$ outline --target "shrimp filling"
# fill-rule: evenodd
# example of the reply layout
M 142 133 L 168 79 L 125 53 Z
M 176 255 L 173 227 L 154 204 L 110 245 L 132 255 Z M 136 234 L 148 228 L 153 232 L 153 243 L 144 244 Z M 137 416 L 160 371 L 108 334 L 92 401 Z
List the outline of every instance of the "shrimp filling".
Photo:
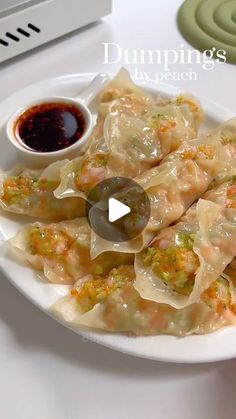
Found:
M 110 273 L 106 276 L 102 278 L 98 276 L 99 277 L 94 277 L 81 284 L 77 284 L 77 287 L 71 290 L 71 295 L 75 297 L 80 305 L 81 310 L 85 312 L 91 310 L 97 303 L 101 303 L 105 302 L 108 297 L 117 290 L 123 288 L 127 284 L 133 281 L 135 276 L 133 269 L 129 266 L 121 266 L 118 268 L 112 269 Z
M 83 192 L 88 192 L 98 183 L 102 181 L 106 178 L 107 170 L 106 168 L 108 159 L 106 155 L 101 154 L 94 157 L 88 157 L 82 164 L 80 168 L 76 177 L 76 181 L 75 181 L 77 189 L 81 190 Z
M 24 200 L 29 198 L 33 195 L 40 194 L 46 192 L 53 192 L 56 188 L 60 182 L 53 181 L 49 181 L 46 179 L 40 179 L 29 177 L 24 176 L 20 176 L 16 177 L 12 176 L 5 180 L 3 184 L 3 190 L 2 201 L 8 205 L 16 205 L 21 204 Z
M 164 249 L 157 245 L 157 247 L 150 247 L 143 252 L 143 260 L 145 265 L 151 267 L 154 272 L 165 284 L 170 285 L 179 292 L 186 294 L 191 292 L 194 282 L 196 271 L 200 265 L 198 256 L 194 253 L 193 249 L 194 235 L 183 233 L 177 233 L 175 237 L 175 243 L 170 245 Z

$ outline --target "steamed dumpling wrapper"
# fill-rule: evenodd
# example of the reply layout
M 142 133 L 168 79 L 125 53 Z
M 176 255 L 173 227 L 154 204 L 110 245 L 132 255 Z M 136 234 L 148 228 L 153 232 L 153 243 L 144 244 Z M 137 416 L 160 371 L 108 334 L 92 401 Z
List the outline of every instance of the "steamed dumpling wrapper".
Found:
M 219 328 L 236 324 L 236 301 L 235 290 L 236 280 L 234 283 L 221 277 L 212 279 L 213 281 L 207 289 L 203 291 L 197 302 L 180 309 L 175 308 L 170 305 L 159 303 L 142 298 L 133 286 L 135 279 L 135 273 L 132 266 L 123 266 L 112 270 L 102 282 L 91 276 L 80 279 L 68 296 L 58 301 L 53 308 L 53 312 L 63 320 L 75 325 L 101 329 L 111 332 L 129 332 L 139 335 L 168 334 L 180 336 L 213 332 Z M 180 263 L 189 269 L 191 262 L 191 257 L 189 249 L 196 238 L 196 234 L 199 227 L 196 215 L 196 207 L 194 205 L 182 221 L 183 232 L 178 233 L 177 243 L 187 247 L 185 257 L 180 258 Z M 221 184 L 215 189 L 208 191 L 205 196 L 209 199 L 214 200 L 219 204 L 225 202 L 228 211 L 234 210 L 236 193 L 236 185 L 234 177 Z M 217 259 L 221 251 L 226 255 L 227 246 L 230 240 L 226 244 L 226 248 L 221 246 L 218 240 L 222 238 L 222 231 L 219 230 L 219 235 L 211 236 L 212 231 L 207 220 L 203 220 L 206 233 L 220 250 L 211 256 Z M 160 233 L 165 246 L 170 241 L 172 234 L 172 227 Z M 178 287 L 184 284 L 184 278 L 179 277 Z M 203 218 L 208 213 L 204 207 Z M 173 258 L 173 251 L 168 254 Z M 223 265 L 228 264 L 225 258 Z M 231 246 L 234 247 L 234 240 Z M 223 243 L 225 238 L 223 233 Z
M 122 69 L 111 83 L 107 85 L 100 97 L 101 102 L 100 107 L 100 115 L 107 115 L 104 131 L 104 135 L 110 151 L 110 157 L 108 161 L 108 166 L 113 169 L 113 173 L 125 176 L 136 176 L 153 166 L 158 164 L 166 155 L 177 148 L 183 140 L 191 139 L 196 137 L 201 123 L 203 122 L 203 111 L 198 101 L 190 95 L 181 95 L 176 98 L 160 101 L 156 101 L 141 88 L 134 84 L 127 70 Z
M 109 114 L 116 115 L 122 115 L 138 117 L 144 114 L 153 103 L 153 99 L 152 95 L 149 95 L 145 90 L 138 86 L 133 82 L 129 73 L 126 69 L 122 68 L 118 73 L 114 79 L 106 86 L 99 96 L 99 114 L 104 117 Z
M 214 178 L 221 177 L 229 170 L 236 167 L 236 117 L 223 124 L 210 134 L 205 135 L 201 135 L 199 139 L 185 142 L 174 152 L 170 153 L 158 166 L 147 171 L 142 175 L 134 179 L 147 192 L 151 205 L 151 216 L 148 224 L 143 233 L 133 240 L 125 243 L 114 243 L 106 241 L 92 232 L 91 254 L 92 258 L 105 251 L 111 250 L 122 252 L 139 252 L 144 248 L 160 229 L 166 227 L 177 220 L 200 195 L 205 192 Z M 122 196 L 116 198 L 122 201 Z
M 160 99 L 154 101 L 153 96 L 148 94 L 146 90 L 136 85 L 132 80 L 129 73 L 126 69 L 122 68 L 117 75 L 105 88 L 100 95 L 100 102 L 99 113 L 102 115 L 118 115 L 135 116 L 133 117 L 141 116 L 147 113 L 155 102 L 159 103 L 162 109 L 168 105 L 174 105 L 178 107 L 186 122 L 186 127 L 191 128 L 196 132 L 199 128 L 203 120 L 203 111 L 198 101 L 191 94 L 183 94 L 171 99 Z M 165 116 L 159 113 L 160 121 Z M 155 106 L 153 112 L 151 112 L 156 118 Z M 158 110 L 158 104 L 157 106 L 156 110 Z
M 111 269 L 122 264 L 133 263 L 133 255 L 116 254 L 115 259 L 111 252 L 106 253 L 91 261 L 90 256 L 90 228 L 85 218 L 82 217 L 71 221 L 63 221 L 59 223 L 45 225 L 38 223 L 31 224 L 25 227 L 14 238 L 9 241 L 10 246 L 14 249 L 21 258 L 29 263 L 34 268 L 40 271 L 43 271 L 46 278 L 53 283 L 66 284 L 73 284 L 84 275 L 93 274 L 97 276 L 101 276 L 107 273 Z
M 203 112 L 200 105 L 195 98 L 184 95 L 175 99 L 158 103 L 152 103 L 138 116 L 130 116 L 115 112 L 111 112 L 106 118 L 104 129 L 104 136 L 110 152 L 108 164 L 114 170 L 121 175 L 129 175 L 133 177 L 158 164 L 167 154 L 176 149 L 185 140 L 196 138 L 200 124 L 203 120 Z
M 212 184 L 212 190 L 214 186 L 214 188 L 218 188 L 218 193 L 216 194 L 214 193 L 214 189 L 213 191 L 209 190 L 205 195 L 208 199 L 212 199 L 212 192 L 214 195 L 214 202 L 219 203 L 222 199 L 222 194 L 225 194 L 225 189 L 229 183 L 231 185 L 227 189 L 228 206 L 234 209 L 236 209 L 236 178 L 235 174 L 232 178 L 232 175 L 228 174 L 226 176 L 214 181 Z M 229 279 L 230 278 L 233 282 L 236 289 L 236 258 L 234 258 L 232 262 L 228 265 L 224 272 L 225 276 Z M 221 187 L 219 186 L 222 185 Z
M 117 77 L 110 83 L 101 95 L 101 100 L 98 121 L 90 140 L 84 156 L 76 158 L 67 164 L 61 171 L 61 184 L 55 192 L 56 197 L 61 198 L 72 196 L 78 196 L 86 198 L 86 194 L 98 183 L 107 178 L 114 176 L 124 176 L 132 178 L 155 166 L 170 152 L 176 149 L 183 141 L 196 137 L 200 123 L 202 119 L 202 108 L 194 98 L 184 100 L 184 96 L 178 99 L 158 104 L 145 92 L 134 84 L 126 70 L 121 70 Z
M 236 195 L 231 192 L 236 190 L 235 177 L 233 175 L 230 180 L 207 192 L 194 206 L 189 209 L 184 217 L 175 225 L 161 231 L 143 252 L 136 255 L 135 268 L 136 273 L 135 288 L 143 298 L 160 303 L 168 304 L 179 309 L 199 301 L 202 294 L 223 272 L 236 255 L 235 241 L 236 237 Z
M 61 171 L 61 182 L 55 193 L 56 197 L 61 198 L 73 196 L 77 196 L 86 198 L 86 194 L 98 183 L 105 179 L 115 176 L 123 176 L 133 178 L 141 174 L 147 170 L 155 166 L 170 152 L 176 149 L 184 141 L 193 138 L 197 132 L 186 126 L 186 122 L 183 116 L 176 106 L 172 105 L 168 105 L 163 109 L 155 107 L 157 113 L 157 117 L 147 115 L 147 117 L 138 118 L 122 116 L 112 116 L 108 115 L 105 120 L 104 124 L 99 120 L 91 139 L 91 145 L 83 156 L 75 159 L 66 164 Z M 160 110 L 163 114 L 160 118 Z
M 142 118 L 122 116 L 107 116 L 105 121 L 104 130 L 104 136 L 109 148 L 109 155 L 107 163 L 110 173 L 122 176 L 136 177 L 152 167 L 156 166 L 165 156 L 179 147 L 182 142 L 195 138 L 197 134 L 197 127 L 191 125 L 191 117 L 188 121 L 176 104 L 170 103 L 164 106 L 152 105 Z
M 235 290 L 231 282 L 223 278 L 219 278 L 203 293 L 199 302 L 181 309 L 177 309 L 169 305 L 156 303 L 142 298 L 131 284 L 112 294 L 110 298 L 104 303 L 104 307 L 102 313 L 105 325 L 105 329 L 111 332 L 130 332 L 136 335 L 144 335 L 167 334 L 179 336 L 184 336 L 194 334 L 203 334 L 210 333 L 220 328 L 236 324 L 236 315 Z
M 102 329 L 111 332 L 130 332 L 136 335 L 144 335 L 167 334 L 183 336 L 195 333 L 196 334 L 208 333 L 227 325 L 236 324 L 236 314 L 235 293 L 231 282 L 219 277 L 202 295 L 200 302 L 179 310 L 165 304 L 160 304 L 143 299 L 133 287 L 135 273 L 132 266 L 121 266 L 111 271 L 102 282 L 91 276 L 81 279 L 66 297 L 59 300 L 52 308 L 53 313 L 57 315 L 60 319 L 73 325 Z
M 57 188 L 54 192 L 55 197 L 64 200 L 61 202 L 62 206 L 65 198 L 79 197 L 83 199 L 86 199 L 88 192 L 98 183 L 110 176 L 107 165 L 108 157 L 108 148 L 104 140 L 103 129 L 104 121 L 100 118 L 92 134 L 89 146 L 84 155 L 67 162 L 61 169 L 60 176 L 60 182 Z
M 217 129 L 211 135 L 213 139 L 221 138 L 222 145 L 224 146 L 224 149 L 227 154 L 230 164 L 230 165 L 233 169 L 236 165 L 236 118 L 232 118 L 224 123 Z M 224 176 L 223 172 L 222 175 Z
M 153 98 L 133 83 L 127 70 L 121 69 L 117 75 L 107 86 L 100 95 L 99 102 L 98 116 L 97 121 L 86 148 L 83 156 L 80 156 L 67 163 L 61 171 L 61 183 L 55 192 L 55 196 L 60 199 L 61 198 L 77 196 L 86 199 L 86 195 L 96 184 L 116 173 L 108 163 L 110 152 L 109 139 L 104 133 L 104 122 L 108 113 L 114 108 L 117 115 L 132 115 L 137 117 L 146 112 L 153 102 Z
M 188 126 L 197 131 L 202 123 L 204 118 L 204 114 L 200 104 L 196 98 L 190 94 L 187 93 L 183 94 L 179 94 L 175 100 L 175 104 L 178 106 L 186 121 L 188 121 Z M 172 104 L 174 100 L 173 98 L 172 102 Z
M 169 225 L 179 219 L 188 208 L 200 195 L 206 191 L 213 178 L 219 173 L 225 170 L 230 166 L 227 154 L 226 154 L 220 138 L 214 140 L 210 137 L 206 139 L 186 141 L 178 150 L 168 155 L 158 167 L 149 170 L 139 177 L 134 179 L 146 192 L 150 201 L 151 211 L 151 215 L 147 226 L 142 233 L 135 239 L 125 242 L 109 242 L 100 237 L 92 231 L 91 256 L 93 258 L 105 251 L 113 251 L 134 253 L 139 252 L 148 244 L 159 230 Z M 124 191 L 113 196 L 122 202 L 122 196 L 129 195 Z
M 63 204 L 59 200 L 55 198 L 54 193 L 60 182 L 60 169 L 64 166 L 67 161 L 65 160 L 50 165 L 47 169 L 41 170 L 31 170 L 18 166 L 14 169 L 8 172 L 0 172 L 0 207 L 5 211 L 14 213 L 27 215 L 51 221 L 60 221 L 66 219 L 71 219 L 85 215 L 85 201 L 77 197 L 63 200 Z

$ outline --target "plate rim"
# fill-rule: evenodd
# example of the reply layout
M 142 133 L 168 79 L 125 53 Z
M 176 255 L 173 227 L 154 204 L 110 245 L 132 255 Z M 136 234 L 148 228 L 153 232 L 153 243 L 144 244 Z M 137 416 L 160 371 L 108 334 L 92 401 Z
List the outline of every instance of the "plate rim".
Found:
M 159 340 L 163 339 L 175 341 L 189 338 L 196 339 L 200 337 L 209 336 L 226 331 L 233 328 L 236 330 L 236 328 L 229 326 L 207 335 L 194 335 L 183 338 L 179 338 L 174 336 L 164 335 L 133 337 L 117 334 L 105 333 L 92 329 L 87 329 L 67 323 L 53 314 L 50 308 L 46 308 L 38 301 L 29 294 L 12 278 L 10 273 L 5 269 L 2 262 L 5 255 L 0 257 L 0 271 L 7 280 L 25 297 L 35 306 L 62 325 L 86 339 L 94 343 L 99 344 L 111 349 L 134 356 L 147 359 L 164 362 L 179 363 L 204 363 L 220 361 L 236 357 L 236 348 L 234 353 L 213 355 L 206 356 L 206 355 L 195 357 L 185 353 L 182 357 L 175 357 L 172 353 L 163 355 L 153 354 L 146 352 L 141 352 L 132 348 L 132 344 L 133 340 L 141 339 L 148 340 Z M 22 95 L 34 88 L 46 87 L 56 83 L 66 83 L 70 84 L 74 80 L 80 82 L 88 83 L 98 73 L 92 72 L 83 72 L 79 73 L 72 73 L 44 79 L 31 84 L 20 89 L 6 98 L 0 103 L 7 105 L 18 95 Z M 232 111 L 210 100 L 203 97 L 198 97 L 201 103 L 205 112 L 210 118 L 214 118 L 221 122 L 234 116 Z M 170 84 L 162 83 L 157 83 L 151 79 L 137 84 L 154 93 L 170 96 L 182 92 L 180 88 Z M 109 336 L 114 338 L 114 342 L 104 339 L 101 336 Z M 127 338 L 131 343 L 131 348 L 127 345 L 122 344 Z M 121 344 L 117 343 L 118 337 L 121 338 Z M 114 74 L 108 74 L 112 77 Z M 46 284 L 49 286 L 54 284 Z

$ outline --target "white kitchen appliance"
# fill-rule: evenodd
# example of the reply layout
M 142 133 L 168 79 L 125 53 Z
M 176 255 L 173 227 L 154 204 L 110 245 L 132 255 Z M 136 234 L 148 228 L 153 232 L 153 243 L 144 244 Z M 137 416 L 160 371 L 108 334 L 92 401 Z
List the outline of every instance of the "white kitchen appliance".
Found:
M 111 12 L 112 0 L 0 0 L 0 63 L 13 57 L 75 30 L 95 21 Z

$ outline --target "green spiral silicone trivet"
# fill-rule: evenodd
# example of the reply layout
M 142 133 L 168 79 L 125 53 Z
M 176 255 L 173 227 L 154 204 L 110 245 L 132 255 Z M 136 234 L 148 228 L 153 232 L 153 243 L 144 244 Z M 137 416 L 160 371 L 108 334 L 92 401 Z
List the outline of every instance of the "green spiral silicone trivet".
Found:
M 178 19 L 179 28 L 184 37 L 196 48 L 202 51 L 214 48 L 217 50 L 225 50 L 227 62 L 236 64 L 236 0 L 186 0 L 179 10 Z

